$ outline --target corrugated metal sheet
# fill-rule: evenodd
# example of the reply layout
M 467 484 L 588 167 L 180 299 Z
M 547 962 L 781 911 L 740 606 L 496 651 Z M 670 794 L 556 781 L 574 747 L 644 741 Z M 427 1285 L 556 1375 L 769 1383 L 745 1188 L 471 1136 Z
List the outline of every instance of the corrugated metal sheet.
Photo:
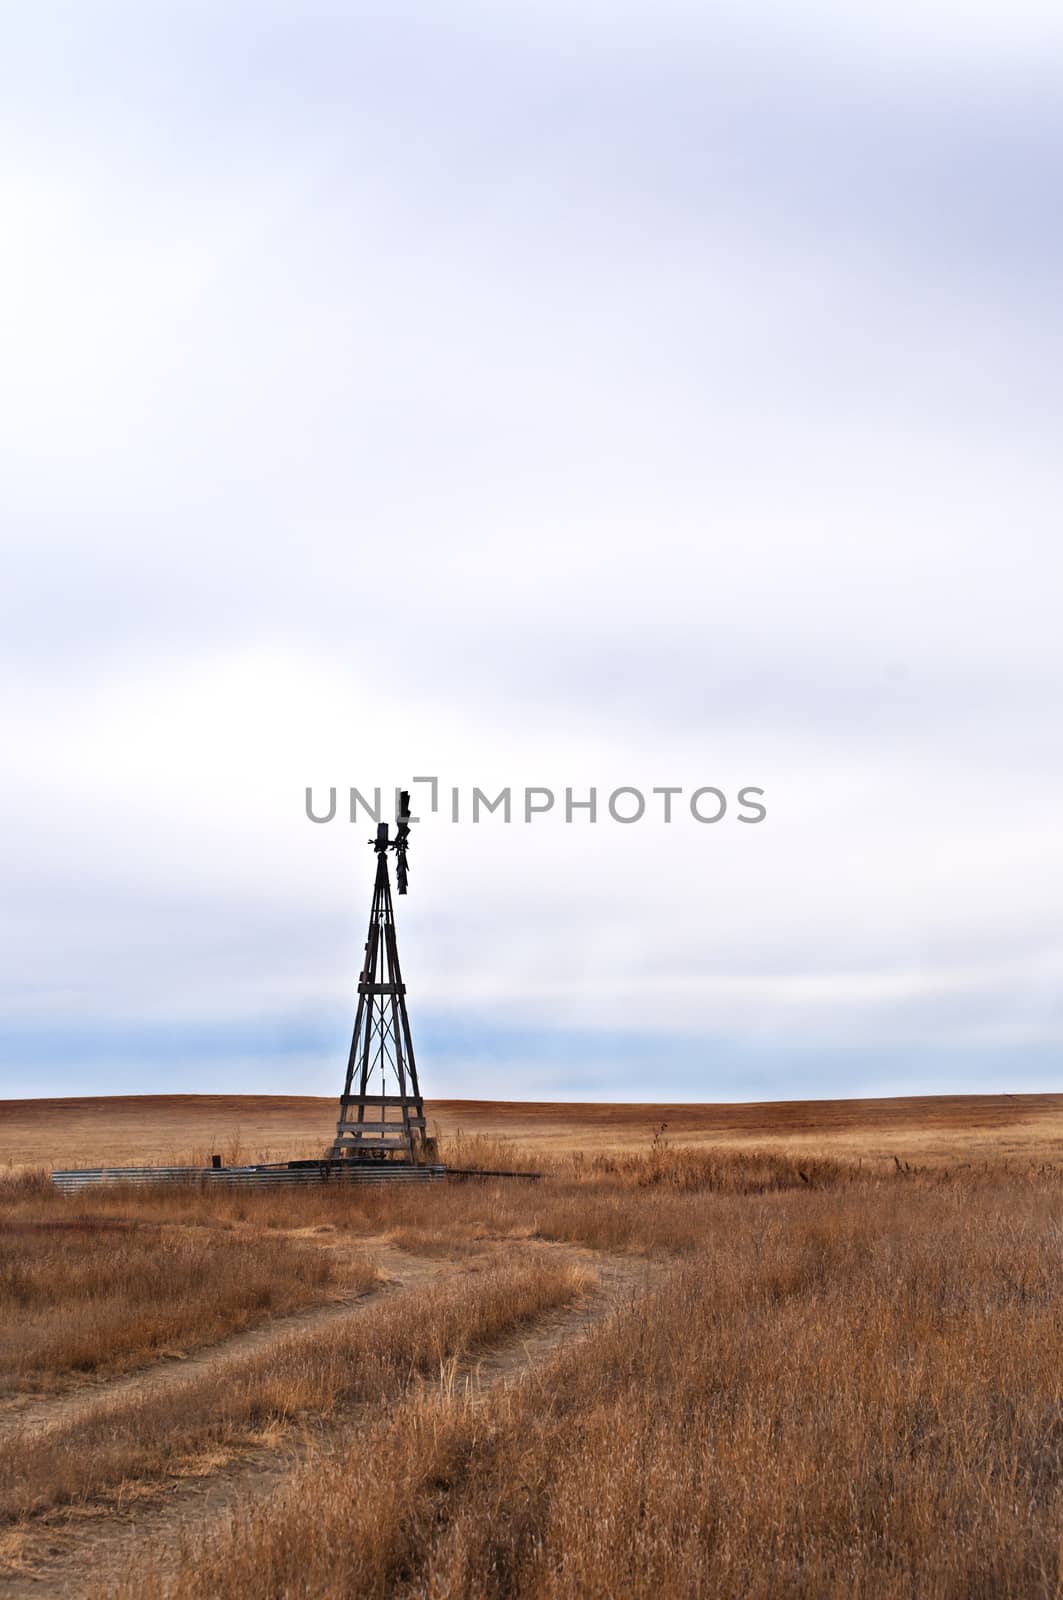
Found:
M 227 1168 L 171 1167 L 77 1169 L 54 1171 L 51 1175 L 52 1183 L 63 1192 L 74 1192 L 103 1184 L 207 1183 L 243 1187 L 268 1187 L 280 1184 L 310 1185 L 326 1183 L 350 1184 L 440 1181 L 447 1176 L 447 1167 L 440 1165 L 419 1166 L 405 1163 L 379 1162 L 336 1166 L 314 1163 L 301 1163 L 282 1166 L 265 1165 Z

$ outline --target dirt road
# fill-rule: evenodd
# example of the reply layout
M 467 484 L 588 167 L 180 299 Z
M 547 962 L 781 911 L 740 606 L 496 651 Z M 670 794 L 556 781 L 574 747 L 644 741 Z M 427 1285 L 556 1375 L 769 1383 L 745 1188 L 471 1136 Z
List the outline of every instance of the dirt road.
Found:
M 324 1448 L 346 1436 L 361 1407 L 341 1420 L 282 1430 L 232 1459 L 189 1463 L 184 1476 L 161 1485 L 132 1485 L 117 1504 L 88 1505 L 29 1522 L 0 1541 L 6 1571 L 0 1573 L 0 1600 L 47 1600 L 101 1600 L 136 1569 L 163 1572 L 184 1541 L 272 1493 L 312 1448 Z M 586 1292 L 572 1305 L 548 1314 L 463 1362 L 437 1381 L 481 1393 L 522 1380 L 560 1347 L 586 1335 L 616 1306 L 651 1289 L 663 1271 L 659 1265 L 563 1245 L 538 1243 L 521 1247 L 577 1266 L 586 1271 Z M 337 1319 L 357 1315 L 377 1298 L 371 1293 L 345 1303 L 314 1307 L 220 1342 L 180 1364 L 157 1366 L 87 1391 L 35 1401 L 18 1416 L 18 1429 L 50 1428 L 161 1385 L 178 1387 L 206 1369 L 236 1362 L 295 1335 L 308 1334 Z M 417 1288 L 468 1270 L 468 1262 L 414 1256 L 371 1240 L 374 1254 L 385 1265 L 384 1293 L 416 1295 Z

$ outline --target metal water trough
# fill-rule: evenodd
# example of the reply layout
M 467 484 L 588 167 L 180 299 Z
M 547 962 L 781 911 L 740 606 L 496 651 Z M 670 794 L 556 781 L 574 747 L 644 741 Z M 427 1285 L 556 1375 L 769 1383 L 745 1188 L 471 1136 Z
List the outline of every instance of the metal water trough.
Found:
M 365 1162 L 294 1161 L 289 1163 L 228 1167 L 138 1167 L 58 1170 L 51 1173 L 51 1181 L 60 1191 L 72 1193 L 104 1184 L 145 1185 L 164 1183 L 202 1183 L 234 1187 L 262 1188 L 282 1184 L 294 1185 L 435 1182 L 447 1178 L 447 1168 L 442 1165 L 422 1165 L 385 1161 Z

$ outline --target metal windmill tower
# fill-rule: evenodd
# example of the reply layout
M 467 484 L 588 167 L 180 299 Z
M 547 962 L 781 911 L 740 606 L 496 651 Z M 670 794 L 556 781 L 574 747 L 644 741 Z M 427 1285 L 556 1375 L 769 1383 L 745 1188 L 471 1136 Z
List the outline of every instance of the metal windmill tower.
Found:
M 428 1155 L 423 1105 L 419 1088 L 397 947 L 387 852 L 395 850 L 398 894 L 407 893 L 407 850 L 410 820 L 409 791 L 401 792 L 395 839 L 390 841 L 387 823 L 379 823 L 373 846 L 378 859 L 363 969 L 359 976 L 355 1022 L 339 1116 L 330 1158 L 352 1161 L 404 1160 L 421 1164 Z

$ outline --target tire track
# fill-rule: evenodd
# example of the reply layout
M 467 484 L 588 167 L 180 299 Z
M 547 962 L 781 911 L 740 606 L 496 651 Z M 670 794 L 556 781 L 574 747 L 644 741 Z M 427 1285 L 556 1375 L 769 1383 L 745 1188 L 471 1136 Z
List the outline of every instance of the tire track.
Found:
M 196 1349 L 178 1360 L 163 1358 L 127 1373 L 64 1392 L 9 1401 L 0 1412 L 0 1448 L 12 1435 L 64 1426 L 108 1409 L 115 1401 L 132 1400 L 164 1390 L 179 1390 L 183 1384 L 195 1381 L 204 1371 L 239 1362 L 249 1354 L 258 1353 L 294 1335 L 317 1330 L 342 1320 L 382 1292 L 400 1291 L 431 1281 L 453 1265 L 435 1259 L 412 1256 L 388 1244 L 370 1239 L 372 1261 L 382 1269 L 380 1285 L 336 1300 L 305 1306 Z
M 160 1493 L 131 1490 L 129 1501 L 106 1511 L 97 1506 L 60 1514 L 25 1532 L 21 1549 L 8 1552 L 8 1576 L 0 1576 L 0 1600 L 46 1600 L 53 1596 L 69 1600 L 101 1600 L 141 1565 L 151 1572 L 164 1572 L 176 1554 L 191 1540 L 272 1494 L 314 1449 L 328 1449 L 349 1438 L 351 1425 L 366 1408 L 359 1406 L 339 1420 L 313 1424 L 242 1453 L 238 1461 L 182 1480 Z M 479 1396 L 523 1379 L 561 1347 L 588 1335 L 617 1306 L 652 1289 L 664 1271 L 660 1264 L 600 1254 L 573 1246 L 537 1244 L 523 1249 L 548 1252 L 588 1271 L 588 1292 L 572 1305 L 552 1311 L 443 1373 L 432 1387 L 466 1386 Z M 423 1283 L 463 1268 L 454 1262 L 421 1259 L 416 1277 Z

